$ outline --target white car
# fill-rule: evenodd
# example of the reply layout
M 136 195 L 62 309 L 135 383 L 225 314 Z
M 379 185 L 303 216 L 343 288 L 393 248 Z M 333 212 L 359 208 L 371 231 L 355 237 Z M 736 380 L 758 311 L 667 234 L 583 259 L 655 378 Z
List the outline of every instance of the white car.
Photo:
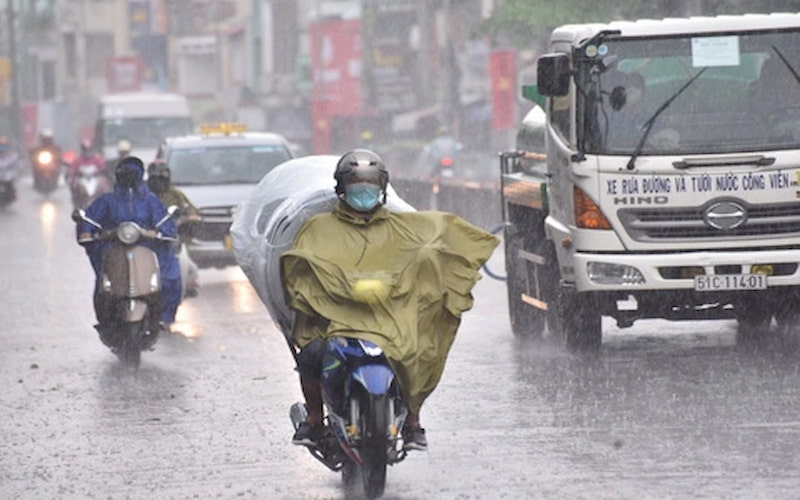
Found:
M 202 220 L 187 249 L 189 257 L 201 268 L 233 266 L 237 264 L 233 254 L 229 231 L 234 212 L 240 204 L 246 200 L 255 186 L 274 167 L 292 158 L 289 142 L 280 134 L 259 132 L 247 132 L 235 124 L 222 124 L 212 127 L 201 127 L 201 134 L 167 138 L 158 149 L 157 158 L 163 159 L 170 168 L 172 184 L 183 192 L 200 212 Z

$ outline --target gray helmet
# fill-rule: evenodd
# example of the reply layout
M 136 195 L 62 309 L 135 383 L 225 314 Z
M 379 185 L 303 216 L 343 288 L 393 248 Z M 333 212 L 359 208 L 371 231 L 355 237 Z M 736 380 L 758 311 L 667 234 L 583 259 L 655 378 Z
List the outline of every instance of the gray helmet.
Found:
M 337 195 L 342 196 L 345 192 L 345 186 L 352 183 L 359 182 L 371 182 L 379 185 L 383 194 L 383 203 L 385 203 L 389 174 L 382 159 L 375 152 L 365 149 L 355 149 L 344 154 L 338 161 L 334 175 L 336 182 L 335 190 Z

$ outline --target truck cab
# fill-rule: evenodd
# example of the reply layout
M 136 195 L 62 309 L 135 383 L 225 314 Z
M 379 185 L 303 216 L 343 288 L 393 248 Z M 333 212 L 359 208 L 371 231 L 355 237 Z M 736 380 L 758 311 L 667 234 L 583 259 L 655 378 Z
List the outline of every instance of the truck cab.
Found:
M 800 14 L 767 14 L 636 21 L 561 26 L 552 33 L 549 53 L 539 58 L 536 91 L 543 96 L 545 151 L 538 152 L 546 167 L 533 168 L 525 145 L 501 156 L 503 175 L 502 189 L 510 312 L 514 334 L 529 337 L 548 333 L 563 337 L 570 348 L 599 349 L 602 338 L 602 316 L 612 317 L 621 328 L 648 317 L 674 320 L 737 319 L 741 339 L 761 338 L 768 333 L 773 317 L 786 332 L 797 314 L 800 280 L 800 57 L 794 48 L 800 45 Z

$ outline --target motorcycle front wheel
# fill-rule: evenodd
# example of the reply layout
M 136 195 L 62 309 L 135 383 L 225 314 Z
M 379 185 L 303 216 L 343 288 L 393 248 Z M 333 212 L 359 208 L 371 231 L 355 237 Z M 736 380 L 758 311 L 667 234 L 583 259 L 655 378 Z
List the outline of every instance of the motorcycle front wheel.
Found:
M 362 415 L 363 440 L 361 450 L 361 456 L 362 460 L 361 471 L 364 493 L 366 497 L 371 499 L 380 497 L 384 493 L 386 478 L 388 439 L 387 435 L 390 419 L 386 397 L 376 397 L 372 396 L 369 400 L 366 410 Z
M 116 353 L 122 363 L 132 368 L 139 368 L 141 361 L 142 340 L 144 324 L 140 322 L 123 323 L 120 328 L 122 329 L 122 339 L 119 347 L 117 348 Z

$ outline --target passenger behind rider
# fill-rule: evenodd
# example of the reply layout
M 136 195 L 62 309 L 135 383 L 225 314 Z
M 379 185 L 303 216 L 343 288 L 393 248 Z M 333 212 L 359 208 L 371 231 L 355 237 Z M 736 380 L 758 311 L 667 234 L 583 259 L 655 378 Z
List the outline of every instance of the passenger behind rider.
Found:
M 478 270 L 497 244 L 496 238 L 451 214 L 436 212 L 395 213 L 384 207 L 389 176 L 381 158 L 370 150 L 356 149 L 341 156 L 334 175 L 339 201 L 332 213 L 319 214 L 306 221 L 295 240 L 293 248 L 281 255 L 281 273 L 290 306 L 296 313 L 291 338 L 300 349 L 297 359 L 297 367 L 308 411 L 307 419 L 298 428 L 293 438 L 294 445 L 315 446 L 323 431 L 323 404 L 320 383 L 325 342 L 328 338 L 357 330 L 374 334 L 375 342 L 383 349 L 398 374 L 408 402 L 409 412 L 403 430 L 404 449 L 425 450 L 428 443 L 418 415 L 422 402 L 434 389 L 444 368 L 446 356 L 460 322 L 461 312 L 472 306 L 471 287 L 479 279 Z M 352 299 L 327 310 L 337 318 L 323 317 L 322 313 L 331 301 L 323 297 L 353 274 L 369 276 L 377 273 L 392 276 L 399 282 L 390 285 L 392 290 L 411 286 L 410 290 L 391 295 L 365 317 L 362 303 L 351 307 Z M 330 277 L 331 282 L 318 289 L 321 280 Z M 313 275 L 307 271 L 312 268 L 324 270 Z M 345 296 L 349 290 L 335 290 Z
M 180 242 L 176 251 L 180 259 L 188 259 L 182 264 L 195 268 L 188 261 L 189 257 L 181 254 L 181 246 L 188 244 L 191 240 L 201 221 L 199 210 L 194 206 L 185 194 L 171 183 L 171 170 L 163 159 L 156 159 L 148 165 L 147 171 L 148 175 L 147 184 L 150 190 L 167 206 L 177 206 L 180 214 L 177 221 L 177 228 Z M 189 281 L 184 284 L 186 297 L 194 297 L 198 295 L 198 286 L 196 272 L 190 272 L 182 276 Z
M 116 183 L 112 192 L 106 193 L 86 207 L 86 215 L 101 225 L 103 230 L 114 229 L 122 222 L 132 221 L 145 229 L 155 229 L 155 225 L 167 215 L 166 207 L 148 188 L 144 181 L 144 165 L 138 157 L 129 156 L 120 160 L 115 169 Z M 181 300 L 181 277 L 178 261 L 172 245 L 168 242 L 148 240 L 140 243 L 156 252 L 161 272 L 161 312 L 160 319 L 163 329 L 167 330 L 174 321 L 177 308 Z M 95 242 L 84 245 L 97 279 L 100 274 L 102 257 L 112 244 L 108 242 Z M 101 230 L 82 220 L 77 226 L 78 240 L 86 239 Z M 169 220 L 157 229 L 163 236 L 174 237 L 178 234 L 174 221 Z M 104 324 L 108 322 L 102 315 L 105 308 L 98 301 L 100 296 L 96 283 L 95 292 L 95 309 L 99 323 Z
M 181 212 L 177 225 L 182 244 L 189 243 L 200 222 L 200 212 L 191 202 L 185 194 L 171 183 L 171 170 L 163 159 L 156 159 L 148 165 L 147 171 L 148 175 L 147 184 L 149 188 L 162 202 L 166 206 L 177 206 Z

